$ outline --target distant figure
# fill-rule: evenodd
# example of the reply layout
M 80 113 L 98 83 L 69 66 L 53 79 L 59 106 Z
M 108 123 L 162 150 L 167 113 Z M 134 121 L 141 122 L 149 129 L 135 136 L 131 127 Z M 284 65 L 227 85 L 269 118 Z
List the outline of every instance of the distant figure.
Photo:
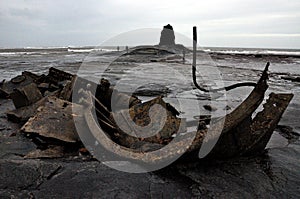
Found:
M 159 45 L 175 45 L 175 35 L 173 29 L 173 27 L 169 24 L 165 26 L 164 26 L 162 31 L 161 32 L 160 42 Z
M 117 45 L 117 51 L 121 50 L 120 49 L 119 45 L 118 47 Z
M 183 58 L 183 63 L 185 63 L 185 50 L 184 48 L 182 53 L 183 55 L 182 60 Z
M 126 48 L 126 53 L 128 53 L 129 49 L 127 45 Z

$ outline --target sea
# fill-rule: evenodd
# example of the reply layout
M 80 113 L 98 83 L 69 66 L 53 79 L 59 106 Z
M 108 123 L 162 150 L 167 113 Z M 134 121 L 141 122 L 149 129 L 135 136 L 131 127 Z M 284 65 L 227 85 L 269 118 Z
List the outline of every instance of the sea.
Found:
M 104 53 L 107 52 L 116 52 L 118 47 L 121 52 L 125 50 L 126 46 L 96 46 L 86 46 L 82 47 L 36 47 L 14 48 L 0 48 L 0 79 L 9 79 L 13 77 L 24 69 L 34 72 L 43 72 L 50 67 L 66 67 L 79 64 L 86 60 L 86 59 L 91 53 L 96 52 Z M 202 50 L 208 54 L 212 54 L 235 55 L 239 57 L 246 56 L 241 59 L 236 59 L 233 57 L 228 57 L 223 60 L 218 59 L 214 60 L 219 65 L 237 68 L 254 69 L 258 70 L 262 69 L 259 63 L 260 59 L 254 59 L 248 60 L 247 57 L 251 58 L 251 56 L 257 57 L 262 56 L 268 56 L 290 57 L 287 59 L 277 60 L 272 64 L 271 71 L 277 73 L 283 73 L 296 75 L 300 75 L 300 71 L 299 67 L 300 63 L 300 49 L 271 49 L 249 48 L 235 48 L 213 47 L 198 47 L 198 50 Z M 67 68 L 73 72 L 75 71 L 71 68 Z

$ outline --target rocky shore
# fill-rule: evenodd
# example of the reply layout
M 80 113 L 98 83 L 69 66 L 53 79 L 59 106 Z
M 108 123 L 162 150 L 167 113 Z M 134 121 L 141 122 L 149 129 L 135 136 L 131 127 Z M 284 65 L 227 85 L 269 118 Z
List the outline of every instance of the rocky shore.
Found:
M 93 198 L 101 197 L 108 198 L 153 198 L 179 197 L 184 198 L 242 198 L 264 197 L 271 198 L 298 198 L 300 193 L 299 187 L 300 171 L 299 160 L 300 150 L 298 118 L 299 108 L 297 91 L 295 97 L 281 121 L 264 153 L 258 156 L 237 158 L 224 161 L 210 161 L 206 160 L 192 161 L 180 161 L 158 171 L 141 174 L 130 174 L 111 169 L 82 151 L 74 152 L 65 155 L 60 158 L 48 158 L 28 159 L 24 157 L 29 153 L 37 148 L 29 136 L 18 131 L 21 126 L 7 120 L 6 111 L 16 109 L 10 99 L 0 99 L 0 194 L 1 198 L 54 198 L 58 197 Z M 258 71 L 232 68 L 226 66 L 220 66 L 224 80 L 235 80 L 249 78 L 255 80 L 258 76 Z M 271 74 L 270 86 L 273 91 L 289 91 L 298 88 L 295 83 L 287 81 L 283 84 L 279 74 Z M 241 90 L 236 93 L 227 95 L 230 102 L 228 106 L 234 108 L 249 92 Z M 241 58 L 230 55 L 224 55 L 216 62 L 220 64 L 220 60 L 231 59 L 231 65 Z M 183 89 L 184 97 L 189 98 L 190 94 Z M 173 87 L 169 87 L 168 94 L 174 93 Z M 185 64 L 178 64 L 174 63 L 178 69 Z M 115 71 L 115 77 L 122 73 Z M 124 65 L 124 59 L 119 61 Z M 156 84 L 154 90 L 159 90 Z M 146 92 L 141 87 L 140 92 Z M 161 59 L 158 64 L 165 61 Z M 201 99 L 207 100 L 203 95 Z M 151 64 L 156 63 L 149 60 Z
M 36 147 L 28 137 L 18 132 L 19 126 L 6 120 L 5 111 L 14 108 L 11 100 L 1 100 L 0 118 L 1 122 L 0 137 L 0 197 L 5 198 L 54 198 L 58 197 L 85 198 L 148 198 L 152 197 L 159 198 L 178 198 L 242 198 L 264 197 L 271 198 L 299 198 L 299 167 L 300 144 L 298 139 L 287 146 L 268 149 L 261 156 L 218 161 L 178 162 L 158 171 L 141 174 L 130 174 L 114 170 L 94 159 L 78 153 L 61 158 L 49 159 L 24 159 L 25 155 Z

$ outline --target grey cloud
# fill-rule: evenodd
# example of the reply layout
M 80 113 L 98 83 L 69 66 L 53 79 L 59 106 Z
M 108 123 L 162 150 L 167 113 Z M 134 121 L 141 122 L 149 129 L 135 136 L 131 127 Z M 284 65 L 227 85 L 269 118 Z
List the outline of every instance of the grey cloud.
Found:
M 2 0 L 0 3 L 0 46 L 31 46 L 44 45 L 55 46 L 59 45 L 63 46 L 70 45 L 87 45 L 98 44 L 120 33 L 141 28 L 160 28 L 167 23 L 171 23 L 176 31 L 190 36 L 192 26 L 197 25 L 202 38 L 203 45 L 216 45 L 220 46 L 231 45 L 261 45 L 266 47 L 277 45 L 280 47 L 299 47 L 299 37 L 287 38 L 276 37 L 276 39 L 269 38 L 255 37 L 248 38 L 246 35 L 253 34 L 295 34 L 300 33 L 300 1 L 296 0 L 266 0 L 262 1 L 256 0 L 229 0 L 225 1 L 219 0 L 202 1 L 196 0 L 195 1 L 189 0 L 179 2 L 171 1 L 138 1 L 130 0 L 126 1 L 120 0 L 111 1 L 107 0 L 92 0 L 82 1 L 66 0 L 62 1 L 48 0 L 41 1 L 37 0 L 27 0 L 23 1 L 11 0 Z M 235 38 L 234 35 L 241 35 Z M 250 40 L 246 42 L 242 40 Z

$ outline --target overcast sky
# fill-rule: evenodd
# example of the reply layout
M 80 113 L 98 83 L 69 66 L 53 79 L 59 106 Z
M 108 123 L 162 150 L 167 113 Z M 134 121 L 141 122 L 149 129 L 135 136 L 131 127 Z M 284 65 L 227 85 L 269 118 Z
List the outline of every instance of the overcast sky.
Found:
M 181 1 L 169 0 L 88 0 L 84 1 L 66 0 L 0 0 L 0 47 L 74 46 L 97 45 L 122 33 L 129 32 L 131 39 L 140 33 L 155 29 L 159 30 L 165 25 L 169 23 L 173 26 L 175 32 L 191 38 L 192 26 L 196 25 L 198 29 L 199 46 L 255 47 L 276 48 L 295 48 L 300 49 L 300 0 L 185 0 Z M 143 29 L 143 31 L 132 31 L 138 29 Z M 154 35 L 150 32 L 149 38 Z M 155 39 L 160 37 L 156 35 Z M 127 45 L 136 45 L 132 43 Z

